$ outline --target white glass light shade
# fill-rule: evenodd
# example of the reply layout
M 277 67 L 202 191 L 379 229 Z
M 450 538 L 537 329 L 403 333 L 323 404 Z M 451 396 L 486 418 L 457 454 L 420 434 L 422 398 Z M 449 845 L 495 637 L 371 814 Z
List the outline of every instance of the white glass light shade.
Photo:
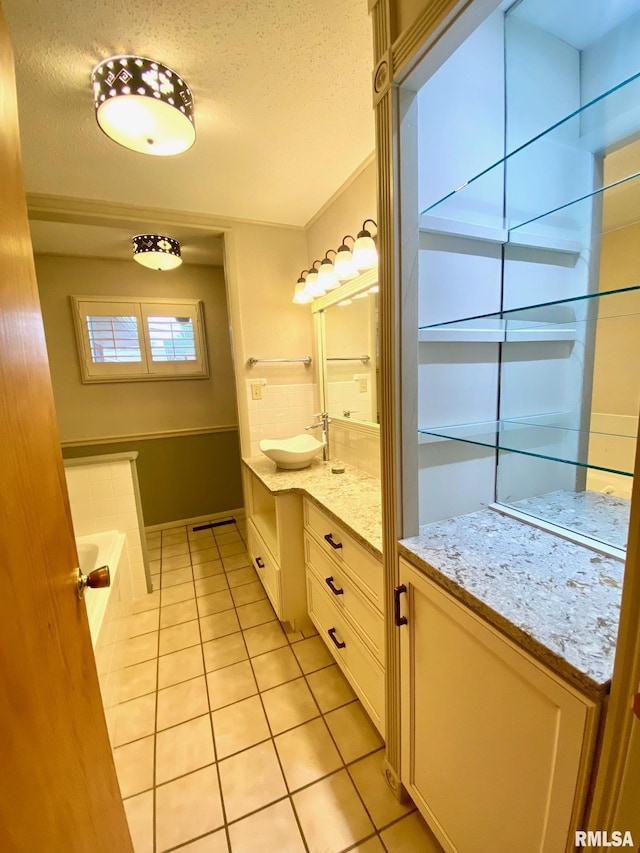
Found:
M 337 303 L 338 307 L 343 307 L 352 304 L 352 299 L 348 298 L 343 300 L 342 300 Z
M 294 296 L 292 301 L 296 304 L 306 304 L 312 301 L 313 297 L 306 292 L 306 283 L 304 279 L 299 279 L 295 287 Z
M 306 284 L 306 291 L 313 299 L 325 295 L 325 290 L 319 281 L 319 276 L 318 271 L 314 268 L 312 268 L 307 275 Z
M 166 271 L 178 267 L 182 262 L 179 242 L 171 237 L 160 235 L 139 235 L 132 238 L 134 248 L 133 253 L 134 260 L 146 267 L 153 270 Z
M 369 294 L 377 294 L 379 291 L 379 285 L 377 284 L 369 288 L 367 292 Z
M 344 281 L 352 279 L 358 275 L 358 271 L 354 265 L 351 251 L 344 244 L 338 251 L 333 266 L 335 275 L 339 281 Z
M 340 283 L 334 272 L 333 265 L 329 259 L 325 259 L 321 264 L 318 274 L 318 284 L 326 291 L 334 290 L 340 286 Z
M 356 240 L 353 251 L 353 262 L 355 267 L 359 270 L 365 270 L 370 269 L 376 266 L 378 261 L 378 257 L 376 247 L 373 239 L 369 234 L 363 235 L 361 233 Z
M 352 298 L 355 299 L 359 299 L 366 298 L 368 294 L 368 291 L 361 291 L 360 293 L 354 294 Z
M 104 133 L 121 145 L 134 151 L 157 156 L 168 156 L 182 153 L 191 147 L 196 139 L 193 112 L 193 99 L 190 89 L 177 73 L 162 64 L 146 58 L 133 56 L 114 56 L 103 61 L 94 68 L 91 75 L 97 122 Z

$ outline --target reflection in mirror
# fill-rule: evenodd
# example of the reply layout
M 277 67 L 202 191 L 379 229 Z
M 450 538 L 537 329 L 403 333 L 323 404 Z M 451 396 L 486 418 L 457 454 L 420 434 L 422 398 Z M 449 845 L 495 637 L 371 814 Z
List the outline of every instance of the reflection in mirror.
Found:
M 640 172 L 640 142 L 634 142 L 602 158 L 603 191 L 598 198 L 571 205 L 564 213 L 564 227 L 569 223 L 590 237 L 590 277 L 588 293 L 576 298 L 575 290 L 564 303 L 510 313 L 516 337 L 504 344 L 501 372 L 501 416 L 508 420 L 511 433 L 499 438 L 497 492 L 498 503 L 619 549 L 626 548 L 640 398 L 640 376 L 637 367 L 640 350 L 640 288 L 638 284 L 638 247 L 640 243 L 640 178 L 628 178 Z M 533 282 L 542 266 L 530 251 L 507 246 L 504 253 L 518 269 L 518 288 L 522 288 L 525 275 Z M 581 261 L 548 253 L 545 276 L 573 276 L 576 281 L 581 274 Z M 526 395 L 537 412 L 553 413 L 513 419 L 512 412 L 522 413 Z M 540 340 L 521 343 L 527 324 L 540 335 Z M 508 452 L 513 445 L 535 452 L 535 457 Z M 505 266 L 505 290 L 515 287 Z
M 324 352 L 323 377 L 326 409 L 331 417 L 370 423 L 379 423 L 378 403 L 379 399 L 378 334 L 378 294 L 364 291 L 327 308 L 321 315 L 324 326 Z

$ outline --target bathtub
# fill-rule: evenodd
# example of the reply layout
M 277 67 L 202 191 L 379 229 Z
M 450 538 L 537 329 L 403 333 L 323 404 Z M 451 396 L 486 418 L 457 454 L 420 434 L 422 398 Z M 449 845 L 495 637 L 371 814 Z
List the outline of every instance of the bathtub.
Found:
M 75 538 L 80 569 L 86 576 L 95 568 L 107 565 L 110 571 L 111 585 L 103 589 L 86 589 L 84 597 L 94 652 L 99 645 L 104 645 L 110 641 L 112 621 L 120 616 L 123 602 L 131 598 L 130 581 L 128 574 L 128 559 L 125 544 L 125 534 L 116 530 L 112 530 Z

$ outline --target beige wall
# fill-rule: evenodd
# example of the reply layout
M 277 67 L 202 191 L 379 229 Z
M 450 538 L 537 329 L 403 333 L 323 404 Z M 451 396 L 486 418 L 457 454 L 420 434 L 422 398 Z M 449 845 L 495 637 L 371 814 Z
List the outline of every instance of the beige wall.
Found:
M 35 260 L 61 441 L 65 442 L 188 429 L 200 429 L 237 424 L 237 418 L 224 279 L 222 268 L 186 265 L 165 274 L 148 270 L 135 263 L 126 261 L 40 255 Z M 202 299 L 204 304 L 210 378 L 206 379 L 90 384 L 82 384 L 69 296 L 72 294 L 115 296 L 120 295 Z

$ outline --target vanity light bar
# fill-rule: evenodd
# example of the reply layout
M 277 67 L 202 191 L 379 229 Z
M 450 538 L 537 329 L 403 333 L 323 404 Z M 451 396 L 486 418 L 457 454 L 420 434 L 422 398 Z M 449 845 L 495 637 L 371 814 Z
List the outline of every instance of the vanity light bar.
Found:
M 323 260 L 316 260 L 308 271 L 303 271 L 295 286 L 293 302 L 297 304 L 305 304 L 323 296 L 328 291 L 338 289 L 340 285 L 377 266 L 378 256 L 375 240 L 366 226 L 371 223 L 377 231 L 377 223 L 371 219 L 366 219 L 355 239 L 352 235 L 345 235 L 338 250 L 328 249 L 325 253 Z M 354 242 L 351 250 L 346 242 L 347 238 Z M 375 290 L 371 289 L 361 295 L 365 296 L 370 292 L 377 292 L 377 284 Z M 329 257 L 330 252 L 335 256 L 333 262 Z M 319 264 L 319 270 L 315 267 Z M 350 304 L 346 300 L 344 304 Z

